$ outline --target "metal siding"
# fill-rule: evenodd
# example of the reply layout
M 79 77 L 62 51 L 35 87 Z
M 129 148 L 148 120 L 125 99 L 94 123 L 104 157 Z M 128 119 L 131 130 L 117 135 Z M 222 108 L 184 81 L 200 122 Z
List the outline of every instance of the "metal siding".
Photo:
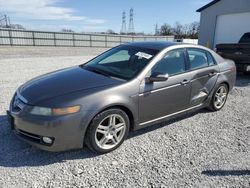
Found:
M 229 14 L 246 12 L 250 12 L 250 1 L 248 0 L 223 0 L 205 9 L 201 12 L 200 25 L 199 44 L 204 46 L 208 46 L 212 49 L 214 45 L 214 41 L 215 33 L 217 16 L 225 14 Z M 234 28 L 232 27 L 232 29 L 236 29 Z

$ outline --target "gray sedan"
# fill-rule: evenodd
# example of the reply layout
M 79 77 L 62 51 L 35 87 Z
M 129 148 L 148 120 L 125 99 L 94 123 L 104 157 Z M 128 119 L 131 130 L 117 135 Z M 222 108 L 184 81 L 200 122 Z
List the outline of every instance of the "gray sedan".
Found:
M 130 132 L 151 125 L 204 108 L 208 108 L 213 111 L 219 110 L 224 106 L 229 92 L 234 86 L 236 75 L 236 69 L 233 61 L 224 59 L 211 50 L 201 46 L 164 42 L 139 42 L 125 44 L 111 49 L 82 65 L 57 71 L 32 79 L 20 87 L 16 92 L 10 104 L 10 108 L 7 112 L 12 129 L 20 138 L 42 149 L 50 151 L 61 151 L 82 148 L 85 144 L 91 149 L 99 153 L 109 152 L 119 147 Z

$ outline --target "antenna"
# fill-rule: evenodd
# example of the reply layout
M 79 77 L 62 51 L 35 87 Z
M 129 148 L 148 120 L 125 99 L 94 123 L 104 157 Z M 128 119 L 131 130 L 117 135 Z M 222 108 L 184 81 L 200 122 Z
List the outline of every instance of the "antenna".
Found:
M 126 26 L 126 13 L 124 10 L 122 13 L 122 26 L 120 34 L 121 33 L 122 34 L 126 34 L 127 33 Z
M 128 33 L 133 34 L 135 33 L 134 24 L 134 20 L 133 16 L 134 18 L 134 13 L 133 8 L 130 9 L 130 13 L 129 26 Z

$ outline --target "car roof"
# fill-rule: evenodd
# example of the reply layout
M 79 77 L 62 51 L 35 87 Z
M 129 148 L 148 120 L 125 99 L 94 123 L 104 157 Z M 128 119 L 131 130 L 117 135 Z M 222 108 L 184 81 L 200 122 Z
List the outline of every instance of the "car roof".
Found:
M 145 48 L 158 50 L 160 51 L 168 47 L 176 45 L 180 45 L 184 43 L 171 42 L 163 41 L 146 41 L 144 42 L 138 42 L 126 43 L 126 45 L 132 46 Z
M 125 45 L 137 47 L 140 47 L 150 49 L 161 51 L 169 47 L 173 46 L 177 46 L 187 48 L 195 48 L 205 50 L 211 53 L 215 59 L 216 59 L 217 63 L 224 62 L 224 59 L 215 52 L 212 50 L 203 46 L 198 45 L 194 44 L 190 44 L 178 42 L 174 42 L 160 41 L 146 41 L 142 42 L 134 42 L 122 44 Z

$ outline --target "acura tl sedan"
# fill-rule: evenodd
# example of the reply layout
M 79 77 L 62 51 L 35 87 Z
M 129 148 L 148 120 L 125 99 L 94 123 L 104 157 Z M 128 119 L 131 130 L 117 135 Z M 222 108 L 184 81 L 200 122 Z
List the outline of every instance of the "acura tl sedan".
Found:
M 233 61 L 224 59 L 213 51 L 202 46 L 164 42 L 135 42 L 121 45 L 111 49 L 84 64 L 50 73 L 33 79 L 18 88 L 10 104 L 10 108 L 7 112 L 12 129 L 20 138 L 42 149 L 50 151 L 61 151 L 82 148 L 85 144 L 94 151 L 100 153 L 107 153 L 119 147 L 127 136 L 129 132 L 204 108 L 208 108 L 213 111 L 222 109 L 227 99 L 228 93 L 233 88 L 236 77 L 236 69 Z

